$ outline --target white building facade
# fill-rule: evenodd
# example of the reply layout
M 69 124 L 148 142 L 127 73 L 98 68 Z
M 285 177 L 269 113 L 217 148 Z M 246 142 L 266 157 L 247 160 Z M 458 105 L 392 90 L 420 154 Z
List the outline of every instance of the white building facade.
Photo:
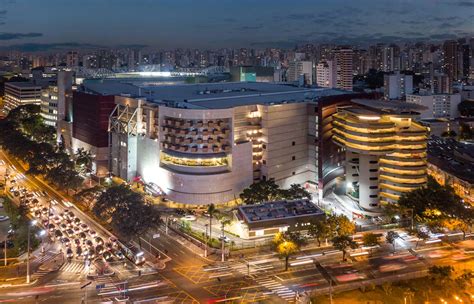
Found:
M 406 101 L 412 103 L 422 105 L 428 109 L 421 111 L 420 116 L 423 119 L 436 118 L 440 118 L 453 119 L 459 117 L 458 105 L 461 101 L 461 94 L 450 94 L 428 95 L 416 95 L 412 94 L 406 96 Z

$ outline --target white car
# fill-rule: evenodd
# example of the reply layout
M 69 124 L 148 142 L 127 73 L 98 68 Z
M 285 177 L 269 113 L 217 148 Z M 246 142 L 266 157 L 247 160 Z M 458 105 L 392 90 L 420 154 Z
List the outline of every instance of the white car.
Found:
M 192 215 L 187 215 L 183 217 L 180 219 L 187 221 L 194 221 L 196 220 L 196 216 Z
M 9 220 L 9 217 L 7 216 L 0 215 L 0 222 L 1 222 Z

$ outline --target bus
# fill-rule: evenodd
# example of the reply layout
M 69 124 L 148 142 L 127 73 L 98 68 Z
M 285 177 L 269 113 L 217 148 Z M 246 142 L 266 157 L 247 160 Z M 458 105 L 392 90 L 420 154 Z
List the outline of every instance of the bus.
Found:
M 123 246 L 122 250 L 125 256 L 132 262 L 136 265 L 141 265 L 145 263 L 145 261 L 144 252 L 139 248 L 131 244 L 126 245 L 128 246 Z

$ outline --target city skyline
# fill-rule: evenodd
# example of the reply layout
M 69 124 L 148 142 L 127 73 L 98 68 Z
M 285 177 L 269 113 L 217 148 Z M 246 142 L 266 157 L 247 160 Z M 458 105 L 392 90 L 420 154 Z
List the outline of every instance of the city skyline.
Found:
M 285 1 L 262 1 L 255 3 L 245 0 L 238 3 L 230 1 L 217 2 L 209 0 L 197 2 L 183 0 L 178 3 L 170 1 L 127 0 L 111 1 L 82 1 L 78 2 L 49 0 L 45 1 L 3 0 L 0 4 L 0 47 L 14 48 L 24 51 L 42 51 L 72 48 L 130 47 L 175 48 L 189 48 L 249 47 L 256 48 L 272 47 L 291 48 L 298 44 L 311 43 L 326 43 L 359 45 L 363 46 L 375 43 L 397 43 L 421 41 L 437 41 L 472 36 L 474 1 L 437 1 L 425 0 L 412 3 L 405 1 L 379 1 L 365 0 L 348 6 L 345 1 L 300 1 L 290 6 Z

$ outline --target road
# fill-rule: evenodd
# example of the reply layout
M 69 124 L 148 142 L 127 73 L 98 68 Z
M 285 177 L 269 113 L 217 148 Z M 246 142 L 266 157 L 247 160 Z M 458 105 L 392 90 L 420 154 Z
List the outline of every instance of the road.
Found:
M 12 301 L 16 303 L 80 303 L 86 296 L 90 303 L 114 301 L 125 293 L 132 303 L 205 303 L 209 302 L 246 303 L 285 303 L 294 302 L 297 296 L 317 290 L 327 290 L 328 287 L 349 286 L 355 282 L 362 282 L 377 279 L 397 279 L 400 275 L 407 276 L 425 271 L 432 264 L 459 264 L 471 268 L 473 257 L 470 243 L 449 245 L 436 242 L 416 247 L 416 242 L 408 237 L 404 237 L 397 241 L 397 252 L 392 254 L 393 248 L 388 244 L 369 252 L 360 249 L 351 253 L 348 262 L 341 262 L 341 253 L 328 247 L 320 248 L 311 247 L 291 257 L 289 270 L 285 272 L 282 260 L 274 253 L 267 251 L 258 251 L 243 257 L 234 255 L 231 260 L 223 263 L 204 258 L 202 248 L 192 245 L 171 230 L 166 231 L 163 227 L 153 233 L 143 236 L 142 248 L 150 262 L 156 257 L 165 262 L 160 270 L 152 270 L 151 263 L 140 270 L 129 264 L 125 267 L 120 263 L 111 263 L 110 268 L 116 271 L 116 275 L 111 277 L 101 277 L 94 280 L 87 279 L 82 260 L 73 260 L 62 265 L 59 271 L 42 273 L 38 283 L 32 287 L 4 288 L 0 290 L 0 301 Z M 36 178 L 26 177 L 20 181 L 35 191 L 45 191 L 47 197 L 58 201 L 57 211 L 74 207 L 63 205 L 67 198 Z M 110 233 L 81 212 L 75 211 L 78 217 L 106 238 Z M 21 172 L 19 164 L 0 152 L 0 158 Z M 80 288 L 91 282 L 87 287 Z

